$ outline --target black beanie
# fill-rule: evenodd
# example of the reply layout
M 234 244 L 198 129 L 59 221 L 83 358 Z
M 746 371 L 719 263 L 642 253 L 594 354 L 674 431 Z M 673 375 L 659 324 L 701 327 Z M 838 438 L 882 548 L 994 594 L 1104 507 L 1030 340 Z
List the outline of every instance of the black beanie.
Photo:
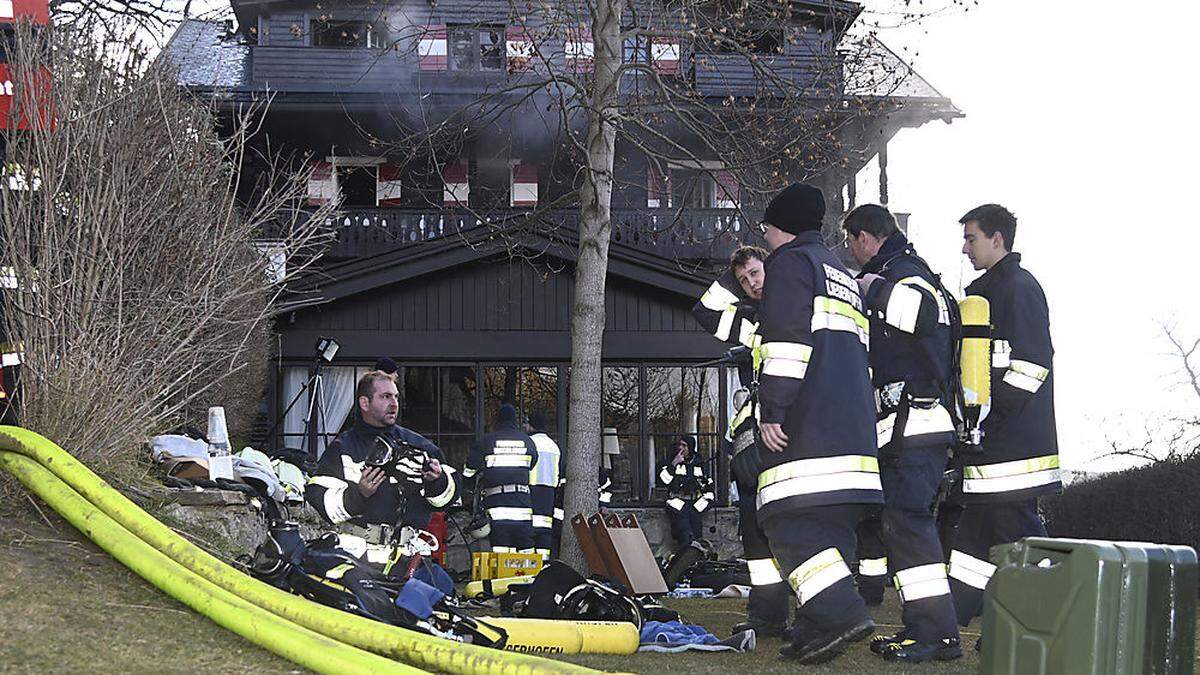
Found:
M 763 221 L 783 231 L 793 234 L 799 234 L 804 231 L 821 230 L 826 207 L 823 193 L 817 188 L 807 184 L 793 183 L 778 194 L 770 201 L 764 214 Z
M 398 371 L 398 365 L 391 357 L 381 357 L 375 364 L 375 370 L 382 371 L 389 374 L 396 374 Z
M 695 453 L 697 444 L 695 436 L 685 435 L 679 438 L 688 446 L 690 453 Z
M 546 418 L 544 414 L 538 411 L 535 411 L 528 416 L 528 424 L 536 431 L 545 431 L 546 427 Z
M 509 426 L 516 426 L 517 414 L 515 407 L 510 404 L 504 404 L 499 409 L 497 419 L 498 424 Z

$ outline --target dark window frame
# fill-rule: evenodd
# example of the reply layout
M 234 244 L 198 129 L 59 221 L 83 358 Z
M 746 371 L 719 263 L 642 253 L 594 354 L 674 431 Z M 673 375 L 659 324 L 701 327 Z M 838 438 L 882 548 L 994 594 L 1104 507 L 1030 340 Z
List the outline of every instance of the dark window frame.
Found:
M 507 37 L 506 26 L 502 24 L 465 23 L 467 24 L 447 24 L 447 69 L 452 72 L 491 73 L 505 73 L 507 68 Z M 486 47 L 483 38 L 485 34 L 492 38 L 499 38 Z M 466 54 L 455 54 L 456 46 L 460 51 L 465 48 Z M 459 61 L 464 55 L 467 61 Z M 459 67 L 460 62 L 466 67 Z M 456 44 L 456 39 L 461 40 Z
M 569 361 L 398 361 L 399 368 L 436 368 L 435 413 L 436 431 L 424 435 L 441 448 L 443 438 L 476 440 L 491 429 L 491 422 L 484 414 L 485 393 L 482 384 L 487 368 L 534 368 L 551 367 L 556 369 L 556 405 L 557 429 L 549 435 L 566 451 L 568 433 Z M 637 439 L 637 452 L 630 454 L 629 489 L 615 489 L 615 493 L 628 494 L 628 498 L 614 498 L 613 506 L 656 506 L 662 504 L 662 496 L 652 474 L 660 454 L 664 454 L 668 440 L 679 435 L 681 431 L 654 431 L 649 428 L 647 416 L 647 371 L 655 368 L 695 369 L 695 362 L 619 360 L 602 362 L 602 369 L 616 367 L 636 369 L 638 382 L 638 425 L 636 431 L 622 430 L 615 435 L 623 439 Z M 708 450 L 707 457 L 716 486 L 717 504 L 728 504 L 728 457 L 723 448 L 729 399 L 728 380 L 731 369 L 727 366 L 709 366 L 718 379 L 714 429 L 694 434 Z M 474 398 L 474 427 L 472 432 L 443 431 L 443 368 L 471 368 L 474 372 L 476 386 Z M 311 362 L 284 360 L 276 369 L 273 413 L 278 416 L 291 398 L 282 390 L 283 374 L 286 368 L 311 368 Z M 335 362 L 334 367 L 354 367 L 356 379 L 373 367 L 373 361 Z M 267 441 L 277 443 L 277 447 L 285 447 L 288 439 L 302 440 L 302 434 L 284 434 L 281 426 L 276 432 L 276 438 Z M 646 451 L 650 437 L 655 439 L 656 458 L 648 458 Z M 324 433 L 327 443 L 337 436 L 337 431 Z M 403 408 L 399 424 L 404 425 Z M 353 419 L 353 408 L 346 423 Z
M 332 17 L 325 18 L 309 15 L 308 20 L 308 46 L 327 49 L 376 49 L 380 48 L 378 31 L 374 23 L 365 19 L 344 19 Z M 319 37 L 335 32 L 339 26 L 348 27 L 355 24 L 361 25 L 363 29 L 360 45 L 356 37 L 354 42 L 348 42 L 344 40 L 335 40 L 329 43 L 318 44 Z

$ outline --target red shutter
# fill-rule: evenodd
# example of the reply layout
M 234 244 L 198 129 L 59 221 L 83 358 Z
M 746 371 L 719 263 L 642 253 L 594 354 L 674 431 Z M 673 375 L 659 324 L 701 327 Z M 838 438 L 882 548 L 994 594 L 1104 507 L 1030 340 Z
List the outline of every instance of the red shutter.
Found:
M 538 166 L 531 164 L 518 164 L 513 166 L 510 190 L 510 202 L 512 207 L 529 207 L 536 206 L 538 202 Z
M 469 187 L 468 166 L 464 163 L 448 164 L 443 168 L 442 173 L 444 188 L 443 206 L 449 207 L 467 205 L 469 201 Z
M 418 46 L 419 66 L 421 71 L 442 71 L 448 69 L 448 36 L 446 26 L 439 24 L 427 25 L 419 40 Z
M 715 197 L 715 208 L 726 209 L 734 209 L 738 208 L 740 191 L 739 183 L 733 173 L 729 171 L 715 171 L 713 175 L 716 184 Z
M 311 171 L 307 185 L 307 200 L 310 205 L 323 205 L 336 198 L 337 188 L 334 168 L 331 163 L 322 161 L 314 161 L 310 163 Z
M 681 54 L 680 43 L 672 38 L 657 37 L 652 40 L 651 47 L 651 60 L 653 65 L 660 73 L 672 75 L 678 74 Z
M 534 51 L 532 38 L 522 26 L 509 26 L 506 30 L 506 47 L 507 69 L 510 73 L 527 71 L 531 68 Z
M 583 28 L 568 29 L 565 45 L 565 54 L 567 69 L 572 72 L 579 73 L 584 73 L 593 71 L 594 49 L 594 43 L 589 29 Z
M 402 188 L 400 176 L 400 166 L 395 164 L 382 164 L 377 167 L 376 196 L 378 206 L 387 207 L 401 206 Z

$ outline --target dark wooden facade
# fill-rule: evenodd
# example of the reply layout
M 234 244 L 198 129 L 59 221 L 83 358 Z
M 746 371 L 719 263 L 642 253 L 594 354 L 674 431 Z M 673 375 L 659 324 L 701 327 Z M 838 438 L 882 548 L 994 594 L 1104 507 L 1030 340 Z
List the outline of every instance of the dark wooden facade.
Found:
M 511 0 L 419 0 L 331 5 L 310 0 L 233 0 L 238 30 L 198 21 L 185 21 L 164 53 L 179 68 L 181 84 L 225 111 L 272 96 L 259 139 L 261 149 L 320 164 L 329 182 L 310 183 L 309 202 L 335 201 L 339 208 L 324 224 L 334 235 L 316 271 L 288 296 L 275 322 L 279 338 L 269 402 L 269 418 L 279 418 L 298 393 L 298 405 L 267 443 L 300 447 L 305 437 L 296 420 L 309 401 L 305 383 L 319 337 L 335 337 L 342 349 L 329 367 L 322 407 L 343 421 L 345 404 L 329 397 L 385 355 L 401 364 L 402 422 L 435 440 L 455 462 L 487 427 L 502 400 L 549 413 L 553 437 L 565 438 L 577 207 L 543 208 L 570 196 L 577 166 L 561 151 L 563 135 L 583 121 L 571 118 L 563 130 L 534 113 L 549 103 L 544 93 L 490 118 L 472 107 L 482 97 L 538 76 L 477 52 L 482 40 L 513 40 L 515 23 L 533 31 Z M 654 501 L 653 467 L 679 433 L 695 434 L 713 461 L 723 499 L 727 494 L 727 461 L 720 447 L 737 375 L 725 367 L 697 367 L 724 352 L 724 347 L 696 326 L 689 311 L 735 246 L 757 242 L 751 224 L 762 205 L 726 186 L 718 158 L 699 166 L 675 166 L 666 188 L 653 184 L 646 161 L 630 143 L 618 144 L 604 338 L 604 439 L 615 474 L 618 502 Z M 793 0 L 797 21 L 776 26 L 779 50 L 757 56 L 783 79 L 811 92 L 814 100 L 836 100 L 843 84 L 838 42 L 860 9 L 854 2 Z M 913 73 L 916 83 L 886 106 L 887 114 L 858 120 L 840 130 L 846 155 L 814 179 L 829 195 L 831 227 L 845 207 L 843 188 L 898 130 L 961 115 L 948 100 Z M 679 42 L 676 63 L 649 62 L 662 73 L 710 98 L 772 96 L 743 56 Z M 390 139 L 458 119 L 469 129 L 466 139 L 430 148 L 427 156 L 408 156 L 388 145 Z M 473 41 L 474 67 L 427 67 L 421 41 L 440 34 L 452 38 L 456 29 Z M 568 68 L 566 34 L 551 29 L 539 40 L 552 68 Z M 326 46 L 329 25 L 371 26 L 371 36 L 349 46 Z M 642 19 L 671 29 L 670 16 L 639 2 Z M 651 59 L 650 43 L 626 44 L 626 59 Z M 470 186 L 460 204 L 446 198 L 456 181 Z M 623 89 L 636 93 L 641 75 L 632 73 Z M 284 228 L 310 205 L 279 218 Z

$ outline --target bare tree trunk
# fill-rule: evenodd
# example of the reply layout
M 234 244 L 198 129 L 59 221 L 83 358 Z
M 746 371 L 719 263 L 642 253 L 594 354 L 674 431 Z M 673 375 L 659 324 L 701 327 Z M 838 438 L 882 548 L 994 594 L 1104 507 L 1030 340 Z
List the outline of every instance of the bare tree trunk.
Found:
M 616 131 L 615 119 L 622 53 L 620 22 L 624 4 L 622 0 L 598 0 L 595 4 L 592 29 L 594 41 L 594 76 L 586 143 L 587 163 L 581 193 L 581 211 L 572 321 L 572 361 L 571 365 L 567 481 L 564 501 L 566 514 L 591 513 L 598 509 L 598 476 L 601 454 L 601 357 L 605 315 L 604 299 L 611 228 L 610 216 Z M 578 570 L 587 571 L 581 549 L 570 528 L 565 528 L 560 558 Z

